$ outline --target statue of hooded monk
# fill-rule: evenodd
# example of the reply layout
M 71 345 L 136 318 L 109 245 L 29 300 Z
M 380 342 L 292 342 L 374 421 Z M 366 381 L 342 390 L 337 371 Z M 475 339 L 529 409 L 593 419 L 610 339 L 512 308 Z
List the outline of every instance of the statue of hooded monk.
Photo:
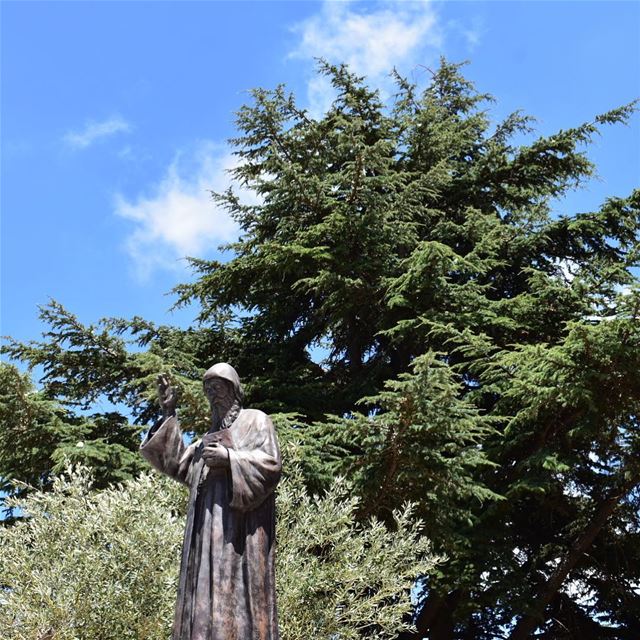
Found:
M 151 429 L 141 447 L 141 453 L 155 468 L 189 487 L 190 492 L 172 640 L 278 640 L 274 568 L 275 554 L 275 489 L 281 474 L 281 458 L 272 419 L 261 411 L 242 408 L 242 389 L 237 372 L 227 363 L 219 363 L 210 368 L 204 376 L 204 391 L 212 407 L 212 429 L 201 439 L 186 447 L 176 415 L 176 395 L 165 377 L 159 377 L 158 387 L 164 418 Z

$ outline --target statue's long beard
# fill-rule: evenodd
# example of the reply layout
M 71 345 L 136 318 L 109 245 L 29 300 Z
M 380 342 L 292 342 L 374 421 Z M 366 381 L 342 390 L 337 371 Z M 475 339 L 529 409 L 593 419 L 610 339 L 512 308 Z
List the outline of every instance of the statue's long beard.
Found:
M 240 404 L 237 400 L 234 400 L 230 406 L 226 406 L 223 404 L 212 403 L 212 431 L 217 431 L 229 428 L 237 418 L 242 408 Z

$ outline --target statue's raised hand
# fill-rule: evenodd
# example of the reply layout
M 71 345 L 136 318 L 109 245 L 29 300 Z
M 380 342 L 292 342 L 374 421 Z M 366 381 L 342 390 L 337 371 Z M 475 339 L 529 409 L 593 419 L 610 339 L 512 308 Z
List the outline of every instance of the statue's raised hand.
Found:
M 177 396 L 176 390 L 172 387 L 168 378 L 166 375 L 160 374 L 157 379 L 157 386 L 159 401 L 163 414 L 164 419 L 168 418 L 176 414 Z

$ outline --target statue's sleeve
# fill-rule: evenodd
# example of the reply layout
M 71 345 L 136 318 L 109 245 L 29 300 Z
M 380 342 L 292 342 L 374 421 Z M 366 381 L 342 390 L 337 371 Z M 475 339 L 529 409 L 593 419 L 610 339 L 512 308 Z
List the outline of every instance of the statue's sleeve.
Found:
M 246 435 L 234 443 L 234 447 L 229 449 L 232 497 L 230 504 L 232 508 L 242 511 L 249 511 L 258 507 L 274 490 L 280 478 L 281 472 L 281 459 L 275 430 L 271 419 L 264 414 L 261 420 L 257 420 L 247 431 Z
M 198 443 L 196 442 L 188 446 L 184 442 L 183 434 L 176 417 L 172 416 L 150 430 L 140 448 L 141 455 L 154 467 L 161 472 L 182 483 L 190 485 L 190 476 L 194 454 Z

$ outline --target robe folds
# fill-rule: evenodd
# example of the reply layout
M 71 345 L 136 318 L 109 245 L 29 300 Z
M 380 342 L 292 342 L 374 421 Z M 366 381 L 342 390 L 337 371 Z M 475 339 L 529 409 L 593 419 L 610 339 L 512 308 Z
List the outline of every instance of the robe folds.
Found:
M 170 417 L 150 431 L 141 447 L 141 454 L 158 470 L 189 486 L 190 492 L 172 640 L 278 640 L 275 588 L 275 488 L 281 475 L 281 458 L 272 419 L 259 410 L 243 409 L 229 428 L 206 434 L 203 438 L 186 447 L 176 416 Z M 229 469 L 216 469 L 205 466 L 202 456 L 203 447 L 216 441 L 229 449 Z

